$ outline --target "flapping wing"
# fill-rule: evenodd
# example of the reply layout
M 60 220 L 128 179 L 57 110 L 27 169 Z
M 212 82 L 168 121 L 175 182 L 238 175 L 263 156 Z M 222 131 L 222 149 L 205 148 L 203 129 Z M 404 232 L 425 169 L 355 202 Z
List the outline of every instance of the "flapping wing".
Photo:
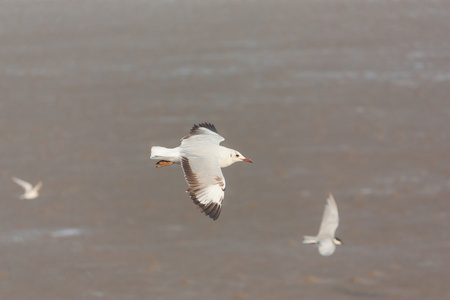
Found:
M 33 188 L 35 191 L 39 191 L 42 187 L 43 184 L 41 180 L 38 184 L 35 184 L 37 185 Z
M 218 144 L 225 139 L 218 134 L 216 129 L 214 125 L 209 123 L 201 123 L 198 125 L 194 125 L 189 134 L 182 138 L 182 144 L 199 143 L 209 143 Z
M 333 237 L 334 237 L 335 232 L 339 224 L 339 219 L 337 206 L 334 198 L 332 194 L 330 194 L 325 207 L 321 224 L 318 235 L 329 235 Z
M 26 190 L 24 191 L 29 191 L 33 188 L 31 184 L 21 179 L 14 177 L 12 177 L 12 180 L 16 183 L 21 186 Z
M 221 210 L 224 197 L 225 184 L 225 180 L 220 167 L 218 157 L 192 157 L 188 158 L 182 155 L 181 159 L 181 163 L 184 174 L 189 187 L 186 191 L 200 210 L 211 218 L 215 220 L 219 217 Z

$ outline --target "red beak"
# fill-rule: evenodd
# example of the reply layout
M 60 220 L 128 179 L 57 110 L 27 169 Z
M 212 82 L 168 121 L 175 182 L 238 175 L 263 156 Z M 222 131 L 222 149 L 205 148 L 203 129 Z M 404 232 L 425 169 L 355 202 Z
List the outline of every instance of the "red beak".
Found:
M 241 160 L 247 162 L 251 163 L 254 162 L 249 158 L 245 158 Z

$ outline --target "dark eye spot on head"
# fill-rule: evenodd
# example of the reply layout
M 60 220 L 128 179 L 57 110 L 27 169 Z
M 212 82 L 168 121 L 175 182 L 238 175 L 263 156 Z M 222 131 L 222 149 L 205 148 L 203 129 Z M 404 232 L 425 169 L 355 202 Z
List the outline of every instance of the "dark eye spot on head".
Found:
M 236 157 L 239 157 L 239 154 L 236 154 Z

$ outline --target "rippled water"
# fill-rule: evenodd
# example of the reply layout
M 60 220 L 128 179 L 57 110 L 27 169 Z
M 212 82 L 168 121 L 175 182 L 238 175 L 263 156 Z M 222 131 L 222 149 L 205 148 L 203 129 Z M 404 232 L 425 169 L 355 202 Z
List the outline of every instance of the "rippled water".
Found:
M 450 172 L 449 97 L 450 76 L 449 7 L 447 1 L 266 1 L 39 1 L 0 1 L 0 189 L 0 299 L 448 299 L 449 221 Z M 228 184 L 221 217 L 215 222 L 201 214 L 185 192 L 187 186 L 179 166 L 156 169 L 148 154 L 152 145 L 175 147 L 195 122 L 212 122 L 226 139 L 223 145 L 237 149 L 255 162 L 251 164 L 237 164 L 223 170 Z M 301 244 L 303 235 L 317 232 L 328 192 L 334 192 L 342 221 L 337 233 L 344 243 L 331 257 L 320 257 L 316 248 Z M 29 202 L 17 199 L 22 190 L 11 179 L 14 175 L 31 182 L 44 181 L 40 197 Z

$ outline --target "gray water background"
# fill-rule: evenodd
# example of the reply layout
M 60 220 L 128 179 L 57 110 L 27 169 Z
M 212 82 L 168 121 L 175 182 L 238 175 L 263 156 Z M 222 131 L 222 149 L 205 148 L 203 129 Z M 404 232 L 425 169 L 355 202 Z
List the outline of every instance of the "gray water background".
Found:
M 450 299 L 450 266 L 449 217 L 450 181 L 450 3 L 446 1 L 381 0 L 279 1 L 62 1 L 1 0 L 0 13 L 0 299 Z M 152 145 L 175 147 L 195 122 L 212 122 L 226 139 L 223 145 L 237 149 L 255 163 L 234 165 L 224 170 L 227 186 L 223 212 L 216 223 L 201 214 L 185 192 L 187 186 L 179 166 L 156 169 L 148 154 Z M 301 244 L 303 234 L 316 234 L 328 192 L 334 192 L 342 221 L 337 233 L 344 242 L 331 257 L 321 257 L 315 248 Z M 40 198 L 28 202 L 17 199 L 22 190 L 10 180 L 15 175 L 33 183 L 44 182 Z

